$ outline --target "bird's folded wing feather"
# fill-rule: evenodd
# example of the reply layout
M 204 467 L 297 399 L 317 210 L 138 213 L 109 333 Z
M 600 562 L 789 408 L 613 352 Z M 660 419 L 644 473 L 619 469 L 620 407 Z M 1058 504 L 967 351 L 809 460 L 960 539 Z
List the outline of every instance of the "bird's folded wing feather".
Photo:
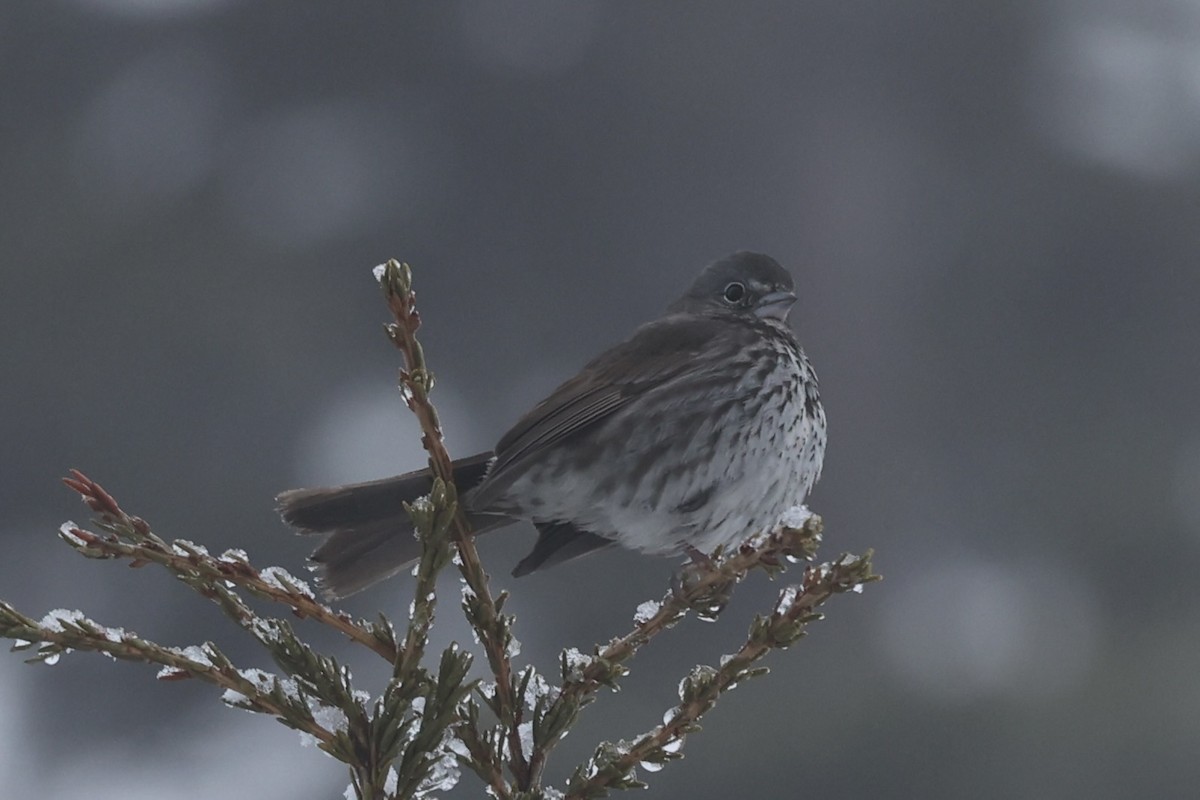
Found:
M 497 445 L 495 463 L 474 494 L 472 502 L 476 508 L 486 508 L 547 449 L 607 418 L 640 395 L 695 369 L 694 355 L 716 338 L 730 333 L 716 320 L 688 315 L 672 315 L 642 327 L 628 340 L 607 351 L 592 361 L 577 375 L 563 384 L 516 423 Z

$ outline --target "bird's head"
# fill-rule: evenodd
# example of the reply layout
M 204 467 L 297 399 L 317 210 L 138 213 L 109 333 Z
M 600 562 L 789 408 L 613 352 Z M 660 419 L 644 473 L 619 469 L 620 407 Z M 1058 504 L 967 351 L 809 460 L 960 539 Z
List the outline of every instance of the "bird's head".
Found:
M 796 299 L 792 277 L 787 270 L 768 255 L 748 251 L 739 251 L 708 265 L 686 293 L 669 307 L 671 312 L 718 314 L 723 315 L 746 316 L 784 321 Z

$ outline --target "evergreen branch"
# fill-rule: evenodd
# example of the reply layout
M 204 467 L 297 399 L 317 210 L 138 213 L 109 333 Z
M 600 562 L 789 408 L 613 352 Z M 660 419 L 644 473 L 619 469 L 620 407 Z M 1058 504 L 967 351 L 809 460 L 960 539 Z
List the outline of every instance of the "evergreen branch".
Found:
M 434 480 L 430 495 L 406 506 L 422 544 L 422 554 L 415 572 L 414 600 L 410 608 L 409 623 L 404 644 L 394 666 L 394 677 L 399 679 L 419 668 L 433 623 L 436 604 L 436 575 L 451 561 L 451 548 L 447 533 L 457 513 L 456 490 L 439 478 Z
M 679 693 L 680 704 L 667 712 L 661 725 L 632 742 L 603 743 L 585 765 L 576 770 L 567 787 L 567 800 L 590 800 L 607 795 L 610 789 L 644 788 L 645 784 L 638 780 L 636 770 L 639 766 L 647 772 L 657 772 L 666 761 L 678 759 L 685 735 L 700 730 L 699 720 L 713 708 L 721 695 L 734 688 L 743 680 L 765 674 L 768 668 L 753 666 L 773 649 L 785 649 L 805 635 L 809 623 L 824 618 L 816 609 L 835 594 L 861 591 L 863 584 L 880 579 L 872 570 L 869 550 L 864 556 L 843 555 L 836 562 L 806 566 L 801 584 L 783 588 L 772 613 L 755 617 L 744 643 L 737 652 L 722 658 L 720 667 L 698 665 L 680 682 Z
M 395 664 L 401 651 L 391 627 L 385 620 L 375 623 L 354 619 L 319 602 L 306 584 L 279 567 L 253 568 L 243 550 L 228 550 L 219 557 L 212 557 L 203 547 L 181 539 L 168 543 L 156 535 L 144 519 L 126 514 L 108 492 L 81 472 L 72 469 L 72 477 L 62 479 L 66 485 L 78 492 L 85 503 L 99 515 L 96 524 L 107 535 L 99 535 L 66 522 L 60 530 L 60 537 L 78 552 L 89 558 L 125 558 L 136 568 L 153 562 L 167 569 L 202 595 L 218 603 L 224 611 L 241 624 L 245 624 L 245 618 L 226 586 L 226 582 L 239 586 L 254 596 L 289 606 L 297 617 L 313 619 L 336 630 Z
M 495 798 L 511 798 L 511 789 L 504 776 L 503 768 L 505 751 L 508 746 L 506 732 L 503 728 L 486 726 L 480 721 L 480 705 L 472 698 L 466 697 L 460 708 L 460 723 L 454 728 L 454 733 L 461 745 L 460 761 L 474 771 Z
M 501 613 L 506 594 L 492 597 L 488 584 L 488 577 L 482 566 L 471 529 L 460 508 L 454 511 L 453 532 L 458 554 L 458 565 L 465 582 L 463 608 L 484 649 L 496 683 L 494 709 L 508 740 L 508 766 L 518 786 L 527 789 L 533 776 L 520 746 L 519 727 L 522 721 L 522 710 L 517 702 L 511 660 L 516 644 L 511 632 L 512 618 Z M 439 418 L 428 396 L 436 381 L 425 363 L 424 352 L 416 337 L 421 321 L 415 302 L 409 265 L 390 260 L 376 269 L 376 274 L 395 321 L 386 326 L 387 335 L 404 357 L 405 367 L 399 373 L 399 383 L 404 401 L 417 418 L 422 430 L 421 442 L 429 455 L 430 470 L 448 487 L 454 486 L 452 461 L 445 447 Z
M 475 684 L 465 680 L 473 660 L 471 655 L 454 645 L 443 652 L 435 685 L 426 697 L 421 716 L 420 727 L 404 749 L 400 761 L 399 773 L 402 778 L 399 782 L 397 797 L 410 797 L 432 789 L 450 789 L 457 781 L 457 753 L 450 747 L 454 740 L 451 727 L 460 720 L 460 706 Z
M 119 628 L 106 627 L 89 619 L 79 612 L 60 609 L 49 613 L 39 622 L 21 613 L 7 603 L 0 601 L 0 636 L 16 640 L 12 648 L 16 651 L 29 650 L 38 642 L 36 654 L 30 660 L 54 665 L 62 654 L 77 650 L 103 653 L 115 659 L 161 665 L 159 678 L 163 680 L 194 678 L 227 690 L 223 699 L 227 704 L 276 717 L 280 722 L 313 737 L 322 749 L 343 760 L 349 755 L 342 750 L 339 735 L 316 722 L 304 693 L 261 670 L 239 670 L 210 642 L 184 649 L 164 647 Z
M 593 701 L 598 690 L 605 686 L 615 689 L 628 670 L 624 665 L 645 643 L 682 620 L 689 610 L 706 620 L 714 620 L 727 603 L 735 586 L 752 570 L 761 569 L 773 576 L 782 571 L 787 563 L 812 560 L 819 546 L 823 524 L 819 516 L 810 514 L 798 528 L 782 527 L 757 541 L 748 542 L 726 557 L 696 557 L 675 576 L 671 590 L 658 602 L 644 603 L 638 610 L 633 629 L 623 636 L 613 639 L 604 647 L 597 646 L 590 656 L 573 649 L 564 650 L 560 656 L 561 688 L 535 718 L 533 751 L 530 761 L 535 780 L 539 778 L 549 754 L 574 723 L 582 709 Z

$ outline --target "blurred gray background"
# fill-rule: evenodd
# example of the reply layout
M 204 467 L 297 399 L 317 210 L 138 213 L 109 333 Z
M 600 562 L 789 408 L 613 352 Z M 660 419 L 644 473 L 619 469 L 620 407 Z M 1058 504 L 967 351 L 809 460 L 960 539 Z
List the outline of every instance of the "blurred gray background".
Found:
M 397 357 L 379 330 L 386 316 L 369 268 L 393 255 L 413 264 L 451 452 L 486 449 L 518 414 L 590 357 L 662 310 L 707 262 L 741 247 L 769 252 L 794 270 L 802 297 L 792 319 L 820 375 L 831 428 L 825 475 L 810 503 L 827 520 L 825 556 L 874 546 L 885 582 L 834 602 L 806 641 L 769 659 L 773 674 L 736 689 L 686 744 L 686 759 L 651 777 L 650 797 L 1192 798 L 1200 781 L 1200 368 L 1200 3 L 1195 0 L 984 2 L 586 2 L 302 3 L 223 0 L 10 0 L 0 7 L 0 270 L 1 597 L 36 616 L 61 605 L 176 646 L 211 638 L 248 666 L 271 666 L 216 610 L 161 573 L 77 558 L 54 537 L 59 522 L 88 513 L 56 479 L 81 467 L 166 536 L 237 548 L 300 573 L 310 542 L 289 536 L 272 511 L 281 488 L 390 475 L 424 461 L 394 384 Z M 154 671 L 80 653 L 46 669 L 4 653 L 0 671 L 0 796 L 67 798 L 339 798 L 348 780 L 340 767 L 273 722 L 222 708 L 211 687 L 153 681 Z M 497 587 L 511 588 L 525 657 L 552 672 L 560 646 L 587 647 L 627 628 L 637 603 L 660 594 L 676 562 L 612 552 L 516 582 L 506 575 L 534 536 L 516 527 L 482 542 Z M 716 625 L 691 620 L 645 650 L 620 695 L 603 695 L 557 753 L 549 775 L 558 780 L 602 738 L 629 737 L 657 723 L 685 669 L 735 649 L 749 619 L 779 588 L 756 576 Z M 346 602 L 356 614 L 404 613 L 410 597 L 399 579 Z M 448 579 L 437 642 L 469 642 Z M 312 633 L 377 689 L 383 673 L 334 638 Z M 469 775 L 453 796 L 482 796 Z

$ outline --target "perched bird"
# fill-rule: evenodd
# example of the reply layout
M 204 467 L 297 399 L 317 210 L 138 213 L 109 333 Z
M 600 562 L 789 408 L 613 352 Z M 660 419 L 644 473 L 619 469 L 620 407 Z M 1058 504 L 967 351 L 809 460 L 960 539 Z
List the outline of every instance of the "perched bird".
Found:
M 770 256 L 742 251 L 710 264 L 662 317 L 638 328 L 630 338 L 601 354 L 527 413 L 500 440 L 493 451 L 454 461 L 454 478 L 474 530 L 486 532 L 522 519 L 531 521 L 540 533 L 532 552 L 518 563 L 513 575 L 524 575 L 615 544 L 649 554 L 709 553 L 719 546 L 731 547 L 774 526 L 784 511 L 803 502 L 820 475 L 826 442 L 826 421 L 815 375 L 786 320 L 795 299 L 792 276 Z M 346 596 L 394 574 L 418 558 L 421 548 L 402 504 L 428 493 L 433 483 L 428 469 L 367 483 L 283 492 L 277 499 L 283 519 L 303 533 L 331 533 L 312 555 L 327 595 Z

